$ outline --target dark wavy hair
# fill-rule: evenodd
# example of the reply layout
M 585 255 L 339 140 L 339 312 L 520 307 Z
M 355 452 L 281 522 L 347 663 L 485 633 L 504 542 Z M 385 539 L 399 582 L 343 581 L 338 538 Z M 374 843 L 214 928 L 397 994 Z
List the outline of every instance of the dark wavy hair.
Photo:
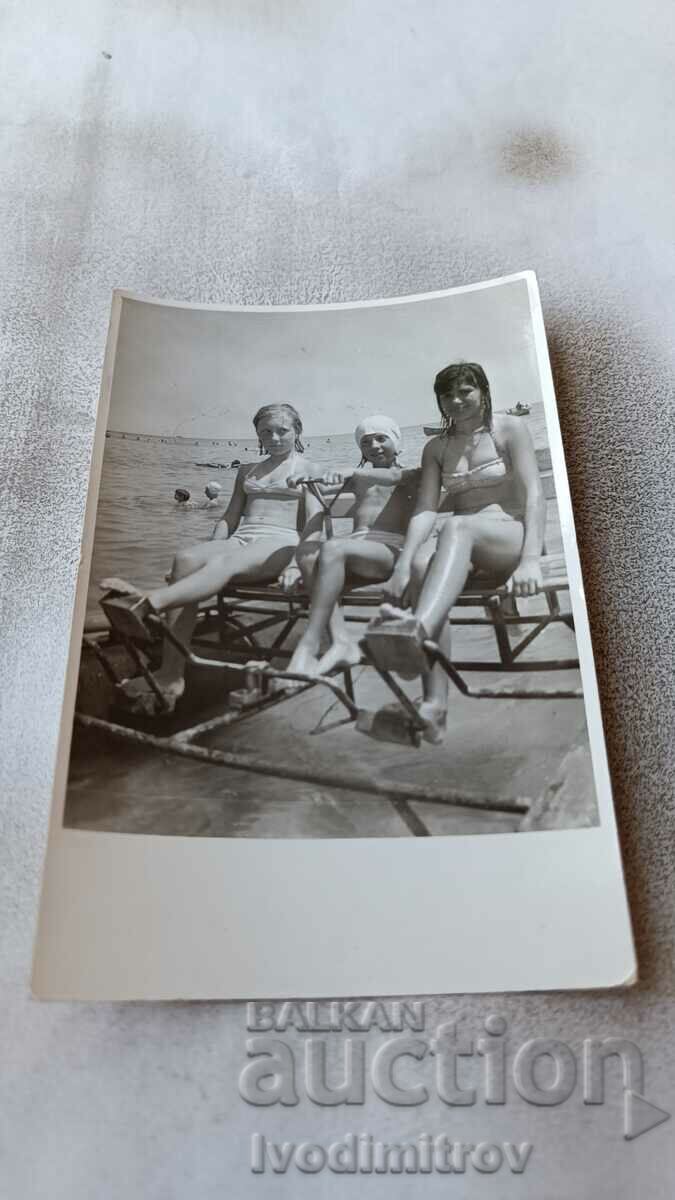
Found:
M 484 426 L 488 429 L 492 429 L 492 403 L 489 382 L 482 366 L 478 363 L 464 362 L 451 364 L 439 371 L 434 381 L 434 391 L 438 407 L 441 414 L 444 436 L 451 436 L 454 432 L 454 423 L 451 417 L 444 413 L 440 401 L 441 396 L 450 393 L 458 386 L 467 383 L 474 387 L 478 387 L 482 395 L 483 415 Z
M 292 405 L 285 403 L 278 403 L 265 405 L 258 410 L 253 418 L 253 423 L 256 431 L 261 420 L 273 412 L 282 412 L 287 415 L 290 419 L 296 434 L 295 441 L 295 451 L 299 453 L 304 453 L 304 446 L 301 440 L 301 436 L 303 431 L 303 426 L 301 418 L 297 411 Z M 259 440 L 259 445 L 260 453 L 263 453 L 262 443 Z

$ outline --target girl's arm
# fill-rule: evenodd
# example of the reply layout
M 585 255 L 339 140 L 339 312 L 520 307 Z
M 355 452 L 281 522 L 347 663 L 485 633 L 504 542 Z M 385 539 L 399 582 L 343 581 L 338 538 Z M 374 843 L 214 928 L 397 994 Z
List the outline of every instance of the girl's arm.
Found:
M 431 534 L 435 523 L 441 492 L 441 463 L 439 458 L 437 438 L 425 445 L 422 460 L 422 468 L 414 514 L 409 523 L 404 545 L 393 573 L 385 588 L 385 593 L 392 601 L 401 601 L 409 584 L 412 564 L 416 552 Z
M 349 490 L 350 486 L 360 483 L 367 484 L 372 483 L 395 486 L 408 481 L 419 474 L 419 468 L 403 468 L 397 465 L 389 468 L 379 468 L 375 467 L 365 468 L 358 468 L 345 478 L 344 483 L 345 490 Z
M 528 429 L 519 419 L 508 420 L 506 440 L 514 472 L 525 493 L 524 538 L 519 566 L 512 576 L 509 585 L 516 595 L 534 595 L 542 585 L 540 561 L 544 538 L 546 518 L 546 506 L 533 443 Z
M 323 523 L 324 509 L 318 500 L 309 489 L 304 489 L 304 509 L 305 523 L 300 538 L 300 545 L 307 541 L 316 541 L 321 539 L 323 532 Z
M 403 549 L 399 561 L 404 560 L 409 567 L 417 550 L 426 541 L 433 529 L 436 517 L 441 494 L 441 467 L 436 439 L 426 444 L 423 454 L 421 474 L 414 513 L 409 524 Z
M 322 472 L 318 468 L 316 475 L 311 475 L 306 471 L 300 475 L 290 476 L 288 482 L 290 486 L 298 486 L 312 478 L 319 479 L 323 491 L 329 495 L 334 495 L 343 490 L 348 492 L 354 490 L 360 485 L 376 484 L 396 486 L 402 482 L 406 482 L 419 474 L 419 468 L 402 468 L 397 465 L 390 468 L 358 468 L 348 474 L 335 471 L 326 471 Z
M 239 524 L 245 508 L 246 498 L 243 486 L 243 482 L 248 466 L 242 466 L 238 470 L 234 489 L 227 508 L 225 512 L 215 525 L 212 535 L 212 540 L 226 539 L 234 533 Z
M 344 475 L 338 472 L 325 470 L 319 463 L 305 462 L 302 470 L 297 470 L 286 478 L 288 486 L 300 489 L 306 483 L 313 481 L 321 481 L 322 489 L 330 494 L 337 492 L 344 483 Z
M 292 558 L 280 575 L 278 580 L 283 589 L 290 592 L 299 582 L 302 574 L 299 563 L 306 554 L 316 554 L 317 550 L 316 543 L 321 541 L 323 534 L 323 521 L 324 511 L 319 501 L 312 493 L 305 489 L 299 496 L 300 502 L 304 503 L 304 511 L 305 521 L 298 545 Z

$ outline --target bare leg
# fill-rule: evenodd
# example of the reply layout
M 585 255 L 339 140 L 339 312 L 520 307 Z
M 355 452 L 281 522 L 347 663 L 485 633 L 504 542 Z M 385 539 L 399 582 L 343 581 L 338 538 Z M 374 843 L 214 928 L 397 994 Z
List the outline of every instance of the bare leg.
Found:
M 366 538 L 361 542 L 351 542 L 352 550 L 347 554 L 346 570 L 373 582 L 384 582 L 390 576 L 396 561 L 396 554 L 384 544 L 372 541 Z M 329 623 L 332 645 L 319 661 L 319 674 L 326 674 L 339 667 L 349 667 L 358 665 L 361 661 L 360 637 L 351 638 L 340 604 L 335 604 Z
M 348 569 L 365 578 L 380 581 L 387 579 L 391 573 L 395 560 L 393 552 L 386 545 L 366 539 L 358 540 L 335 538 L 323 544 L 315 576 L 308 625 L 289 665 L 289 669 L 309 674 L 324 673 L 343 662 L 347 665 L 360 661 L 359 647 L 352 643 L 341 615 L 335 620 L 333 616 L 345 586 Z M 319 661 L 318 657 L 323 633 L 329 626 L 333 640 L 331 650 Z
M 471 531 L 463 521 L 452 518 L 445 523 L 438 539 L 438 545 L 426 575 L 419 598 L 415 606 L 415 614 L 421 622 L 429 637 L 436 638 L 452 607 L 465 584 L 470 571 L 473 540 Z
M 111 578 L 100 581 L 104 589 L 111 588 L 124 594 L 133 595 L 145 595 L 154 609 L 159 612 L 178 607 L 184 603 L 195 602 L 208 598 L 214 591 L 203 591 L 209 571 L 214 577 L 215 587 L 222 563 L 227 562 L 243 550 L 239 543 L 229 544 L 227 540 L 202 543 L 177 553 L 167 584 L 156 589 L 143 590 L 122 579 Z M 200 585 L 195 587 L 194 580 L 200 577 Z
M 312 597 L 315 588 L 320 554 L 326 542 L 314 542 L 307 545 L 304 553 L 296 554 L 298 565 L 301 572 L 304 589 Z M 344 641 L 348 640 L 347 628 L 340 606 L 336 603 L 333 607 L 328 623 L 328 627 L 332 642 L 339 640 Z M 315 652 L 318 656 L 319 649 Z M 300 669 L 296 667 L 292 669 Z
M 446 521 L 438 538 L 436 551 L 431 557 L 422 586 L 414 607 L 414 616 L 417 620 L 421 637 L 436 640 L 440 635 L 449 613 L 464 585 L 470 571 L 474 544 L 473 532 L 469 523 L 463 518 L 452 517 Z M 409 668 L 399 662 L 398 673 L 405 678 L 413 678 L 420 673 L 419 661 L 421 656 L 417 650 Z M 380 610 L 385 620 L 398 621 L 406 615 L 400 609 L 385 603 Z M 436 704 L 425 694 L 425 704 L 429 705 L 428 714 L 438 716 Z M 440 697 L 439 667 L 428 674 L 436 680 Z
M 163 690 L 179 695 L 184 692 L 184 680 L 185 660 L 182 653 L 166 638 L 163 645 L 162 662 L 156 678 Z M 167 623 L 175 635 L 188 648 L 197 620 L 200 605 L 195 601 L 169 613 Z M 209 550 L 213 543 L 209 543 L 204 549 L 198 548 L 177 554 L 168 580 L 172 584 L 188 576 L 199 569 L 200 565 L 210 557 L 217 557 Z
M 494 574 L 508 577 L 517 563 L 522 547 L 522 527 L 519 523 L 493 522 L 486 524 L 485 521 L 473 521 L 471 561 Z M 423 677 L 422 682 L 424 698 L 419 710 L 422 717 L 426 717 L 430 721 L 428 734 L 422 735 L 432 742 L 438 742 L 444 737 L 448 703 L 449 679 L 441 665 L 437 663 Z M 458 597 L 451 594 L 451 603 L 435 639 L 446 658 L 451 659 L 452 639 L 450 625 L 446 617 Z M 465 586 L 466 578 L 460 588 Z
M 320 556 L 325 544 L 321 541 L 308 544 L 302 553 L 296 554 L 305 592 L 312 596 L 317 582 Z M 307 637 L 306 629 L 295 648 L 287 667 L 288 672 L 296 672 L 310 675 L 316 673 L 318 649 L 312 655 L 309 650 L 310 642 Z M 284 681 L 283 686 L 285 690 L 293 690 L 288 681 Z M 312 609 L 310 606 L 310 624 Z
M 472 563 L 506 579 L 518 563 L 523 543 L 523 527 L 522 522 L 479 514 L 453 516 L 445 521 L 414 610 L 413 630 L 409 630 L 412 618 L 391 605 L 383 605 L 380 610 L 384 620 L 395 622 L 406 616 L 406 636 L 413 632 L 417 642 L 410 641 L 409 664 L 402 662 L 399 649 L 397 671 L 408 679 L 420 674 L 419 642 L 426 637 L 439 641 L 444 648 L 448 643 L 442 635 L 447 618 L 466 582 Z M 438 670 L 431 672 L 424 703 L 440 704 L 448 688 L 441 682 Z
M 447 675 L 439 663 L 435 663 L 431 668 L 423 672 L 421 678 L 423 697 L 417 704 L 419 715 L 426 724 L 422 735 L 425 740 L 433 744 L 438 744 L 444 739 L 447 715 L 449 683 Z M 413 561 L 410 588 L 413 607 L 417 604 L 425 579 L 436 549 L 435 539 L 422 547 Z M 439 646 L 445 655 L 450 659 L 452 641 L 450 625 L 446 618 L 437 639 Z
M 517 564 L 522 547 L 523 527 L 519 521 L 499 520 L 479 514 L 459 515 L 448 519 L 444 524 L 414 612 L 429 637 L 437 637 L 450 610 L 454 605 L 467 580 L 472 563 L 496 576 L 503 574 L 506 579 Z M 398 614 L 398 610 L 389 605 L 382 605 L 383 615 Z
M 296 562 L 301 574 L 303 588 L 310 595 L 314 584 L 316 569 L 323 543 L 319 541 L 311 542 L 302 543 L 296 552 Z
M 263 538 L 242 547 L 239 543 L 228 545 L 227 541 L 207 543 L 177 554 L 169 585 L 147 593 L 151 605 L 158 611 L 169 609 L 172 630 L 188 646 L 197 620 L 198 603 L 216 594 L 233 578 L 261 581 L 275 579 L 291 559 L 294 547 L 272 538 Z M 157 682 L 169 698 L 179 696 L 184 689 L 185 657 L 169 641 L 165 639 L 161 666 L 156 675 Z M 124 686 L 129 694 L 147 691 L 145 679 Z
M 523 525 L 517 521 L 499 520 L 479 514 L 465 516 L 459 515 L 446 521 L 438 540 L 438 548 L 424 582 L 419 600 L 415 608 L 415 614 L 431 637 L 436 637 L 466 583 L 472 564 L 497 576 L 508 577 L 518 563 L 523 543 Z

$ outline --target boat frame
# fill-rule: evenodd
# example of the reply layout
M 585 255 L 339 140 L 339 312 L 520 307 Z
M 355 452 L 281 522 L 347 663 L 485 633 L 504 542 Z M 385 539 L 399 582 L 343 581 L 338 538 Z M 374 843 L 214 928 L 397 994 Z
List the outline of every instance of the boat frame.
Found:
M 84 643 L 116 688 L 122 681 L 108 652 L 120 642 L 154 695 L 159 712 L 150 731 L 76 711 L 75 720 L 80 727 L 107 733 L 114 738 L 228 768 L 388 798 L 415 837 L 430 834 L 411 802 L 417 801 L 526 816 L 534 800 L 521 797 L 492 797 L 379 779 L 346 769 L 308 769 L 268 761 L 259 756 L 227 752 L 197 744 L 200 737 L 236 725 L 311 688 L 327 689 L 343 712 L 343 722 L 376 736 L 379 716 L 379 737 L 419 747 L 425 730 L 416 708 L 392 673 L 376 663 L 364 637 L 360 642 L 363 666 L 375 670 L 395 698 L 399 720 L 359 708 L 352 667 L 319 678 L 285 670 L 282 664 L 293 654 L 288 644 L 298 624 L 308 618 L 310 596 L 299 590 L 287 592 L 278 585 L 232 585 L 202 607 L 190 646 L 183 643 L 162 616 L 150 615 L 144 620 L 150 635 L 139 640 L 123 628 L 100 628 L 85 634 Z M 582 699 L 582 687 L 525 686 L 519 679 L 525 673 L 578 670 L 578 657 L 534 659 L 523 655 L 552 624 L 561 623 L 574 632 L 573 612 L 561 606 L 559 594 L 569 591 L 563 554 L 542 556 L 544 612 L 519 612 L 518 603 L 503 583 L 475 577 L 469 581 L 448 618 L 451 627 L 487 627 L 495 634 L 495 659 L 448 659 L 435 641 L 427 640 L 423 646 L 429 665 L 439 663 L 456 689 L 467 698 L 500 700 Z M 166 702 L 148 661 L 147 650 L 154 634 L 155 644 L 169 639 L 191 667 L 210 674 L 221 673 L 225 705 L 219 714 L 167 734 Z M 356 579 L 341 600 L 345 622 L 366 627 L 384 597 L 380 586 L 360 585 Z M 342 494 L 329 501 L 312 487 L 323 508 L 326 537 L 333 536 L 333 519 L 349 516 L 353 498 Z M 503 675 L 505 683 L 473 686 L 465 676 L 475 672 Z
M 357 704 L 355 673 L 348 667 L 335 676 L 314 678 L 270 665 L 291 656 L 286 644 L 299 623 L 307 619 L 309 599 L 301 593 L 287 594 L 278 588 L 235 586 L 218 595 L 216 604 L 203 607 L 191 646 L 185 646 L 161 617 L 149 618 L 158 637 L 170 640 L 194 669 L 222 674 L 225 695 L 222 713 L 171 733 L 162 733 L 163 717 L 156 717 L 157 732 L 149 732 L 77 712 L 75 720 L 81 727 L 106 733 L 115 738 L 222 767 L 388 798 L 415 837 L 430 833 L 410 803 L 415 801 L 526 816 L 533 802 L 532 798 L 483 796 L 450 788 L 441 789 L 380 779 L 346 769 L 308 769 L 267 761 L 262 756 L 227 752 L 198 744 L 201 737 L 240 723 L 313 687 L 329 691 L 342 710 L 343 720 L 365 730 L 369 714 Z M 562 623 L 573 630 L 573 614 L 561 609 L 558 593 L 568 587 L 565 576 L 549 573 L 543 591 L 547 611 L 539 614 L 521 614 L 505 588 L 473 587 L 465 590 L 450 618 L 451 626 L 488 626 L 494 632 L 497 654 L 494 660 L 448 660 L 434 642 L 424 644 L 430 662 L 439 662 L 456 688 L 464 695 L 477 699 L 554 699 L 582 697 L 581 687 L 533 687 L 520 684 L 520 673 L 577 669 L 578 659 L 523 659 L 522 654 L 551 624 Z M 143 650 L 130 637 L 113 630 L 85 635 L 85 642 L 113 684 L 122 682 L 110 659 L 109 648 L 120 641 L 156 696 L 159 709 L 165 703 Z M 416 708 L 392 674 L 376 665 L 362 640 L 364 664 L 378 672 L 400 706 L 402 719 L 393 739 L 419 747 L 423 731 Z M 368 610 L 377 607 L 383 598 L 378 588 L 353 588 L 343 599 L 346 622 L 363 625 L 369 622 Z M 509 680 L 507 686 L 472 686 L 464 676 L 473 672 L 499 672 Z M 481 605 L 485 615 L 463 615 L 461 609 Z M 214 658 L 198 653 L 205 646 L 219 655 Z M 292 691 L 283 688 L 284 681 L 297 685 Z M 521 634 L 515 642 L 510 639 L 513 632 Z

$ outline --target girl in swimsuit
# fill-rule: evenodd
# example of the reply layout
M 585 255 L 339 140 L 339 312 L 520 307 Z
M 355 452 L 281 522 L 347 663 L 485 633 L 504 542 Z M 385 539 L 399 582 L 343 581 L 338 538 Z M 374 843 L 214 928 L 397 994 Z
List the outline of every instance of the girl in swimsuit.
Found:
M 225 513 L 215 526 L 211 540 L 177 553 L 167 584 L 144 594 L 155 612 L 173 612 L 172 629 L 185 645 L 189 643 L 196 622 L 199 604 L 216 594 L 231 581 L 264 582 L 275 580 L 289 563 L 299 540 L 297 522 L 299 490 L 286 484 L 288 477 L 299 473 L 313 475 L 319 470 L 303 458 L 302 422 L 296 410 L 289 404 L 271 404 L 259 409 L 253 420 L 259 441 L 260 453 L 267 456 L 262 462 L 242 465 L 238 471 L 233 493 Z M 165 639 L 162 664 L 155 677 L 171 709 L 184 691 L 184 657 L 169 641 Z M 143 677 L 123 682 L 121 686 L 128 698 L 137 698 L 142 707 L 152 706 L 154 695 Z M 138 589 L 122 580 L 110 579 L 102 582 L 102 587 L 127 596 L 143 596 Z M 320 504 L 309 494 L 306 498 L 307 531 L 312 529 L 320 511 Z
M 516 597 L 534 595 L 542 584 L 540 561 L 545 525 L 545 504 L 532 440 L 523 422 L 500 412 L 493 415 L 489 384 L 483 368 L 477 363 L 458 363 L 444 368 L 437 376 L 433 386 L 444 425 L 443 433 L 430 441 L 424 449 L 417 506 L 409 526 L 405 544 L 385 591 L 388 603 L 382 605 L 381 618 L 384 623 L 404 620 L 409 627 L 411 614 L 398 607 L 409 590 L 419 636 L 437 641 L 446 656 L 450 658 L 450 628 L 447 618 L 473 569 L 505 583 Z M 449 679 L 438 664 L 422 675 L 423 697 L 418 709 L 427 726 L 426 740 L 439 743 L 444 737 Z

